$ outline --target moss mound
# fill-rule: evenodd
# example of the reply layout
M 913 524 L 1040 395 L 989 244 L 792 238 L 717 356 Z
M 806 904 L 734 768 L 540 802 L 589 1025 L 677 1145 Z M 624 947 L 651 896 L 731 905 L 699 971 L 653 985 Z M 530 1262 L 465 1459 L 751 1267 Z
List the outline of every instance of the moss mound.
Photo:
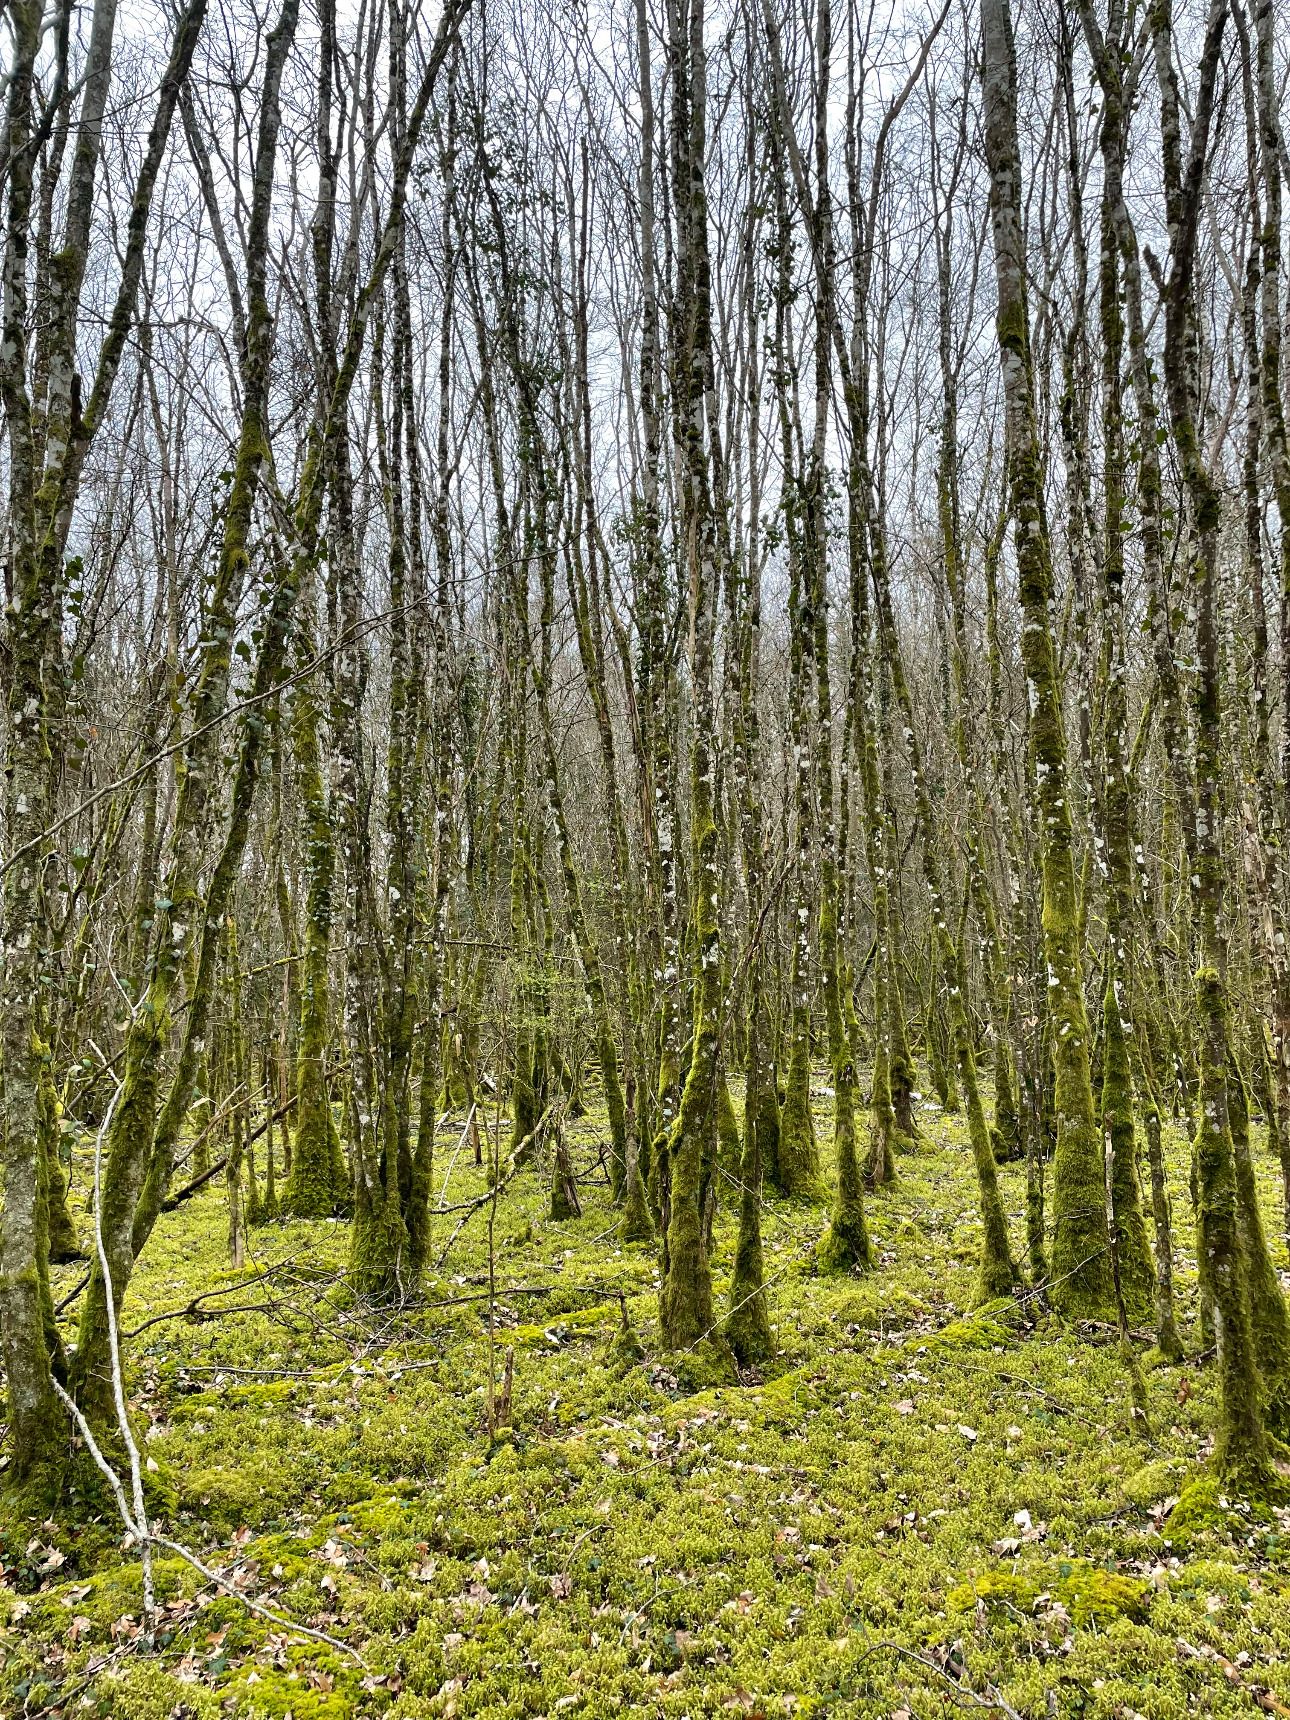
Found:
M 979 1603 L 987 1608 L 1029 1615 L 1047 1601 L 1056 1601 L 1065 1609 L 1075 1627 L 1086 1628 L 1094 1624 L 1101 1628 L 1122 1617 L 1141 1622 L 1146 1618 L 1151 1590 L 1146 1583 L 1084 1561 L 1061 1560 L 1021 1572 L 993 1571 L 952 1588 L 947 1598 L 947 1609 L 960 1613 L 973 1611 Z

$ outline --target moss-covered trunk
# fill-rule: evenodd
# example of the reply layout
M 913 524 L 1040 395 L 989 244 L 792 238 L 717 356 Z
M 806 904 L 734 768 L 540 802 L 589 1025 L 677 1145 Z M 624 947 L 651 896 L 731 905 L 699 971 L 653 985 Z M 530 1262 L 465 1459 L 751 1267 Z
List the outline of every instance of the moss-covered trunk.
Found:
M 347 1207 L 350 1195 L 349 1177 L 333 1115 L 327 1071 L 330 1035 L 331 906 L 335 859 L 332 819 L 323 782 L 319 744 L 317 697 L 311 680 L 301 680 L 293 693 L 291 729 L 296 783 L 301 800 L 306 870 L 303 970 L 296 1067 L 297 1117 L 291 1172 L 283 1196 L 283 1211 L 299 1218 L 323 1218 Z M 306 622 L 299 632 L 299 653 L 306 662 L 313 654 L 312 630 Z
M 1030 694 L 1030 740 L 1036 778 L 1043 893 L 1043 934 L 1056 1079 L 1057 1140 L 1053 1184 L 1052 1295 L 1064 1312 L 1098 1318 L 1115 1317 L 1104 1202 L 1102 1142 L 1094 1110 L 1079 933 L 1078 908 L 1059 676 L 1050 617 L 1053 579 L 1034 394 L 1021 207 L 1021 166 L 1017 137 L 1016 62 L 1008 0 L 983 0 L 985 138 L 998 292 L 997 330 L 1006 405 L 1006 457 L 1022 610 L 1022 652 Z

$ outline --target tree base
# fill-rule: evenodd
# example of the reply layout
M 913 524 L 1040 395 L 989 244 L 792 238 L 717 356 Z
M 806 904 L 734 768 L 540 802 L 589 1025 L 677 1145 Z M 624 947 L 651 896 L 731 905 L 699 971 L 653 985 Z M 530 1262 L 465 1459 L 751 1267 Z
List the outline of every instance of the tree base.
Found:
M 832 1214 L 829 1226 L 817 1247 L 817 1259 L 822 1267 L 830 1271 L 870 1270 L 876 1261 L 863 1207 L 857 1201 L 839 1204 Z
M 747 1367 L 771 1359 L 776 1352 L 764 1287 L 753 1291 L 740 1285 L 737 1279 L 731 1288 L 732 1310 L 724 1325 L 725 1338 L 740 1365 Z
M 1024 1282 L 1016 1263 L 1010 1257 L 1002 1259 L 988 1256 L 983 1257 L 978 1267 L 969 1308 L 979 1308 L 986 1304 L 1011 1297 L 1014 1290 Z
M 714 1334 L 700 1340 L 694 1347 L 670 1357 L 670 1364 L 682 1389 L 694 1393 L 725 1385 L 734 1385 L 739 1382 L 734 1352 L 724 1336 Z
M 655 1239 L 655 1228 L 646 1200 L 641 1179 L 638 1172 L 630 1178 L 626 1200 L 617 1233 L 619 1242 L 623 1244 L 651 1242 Z

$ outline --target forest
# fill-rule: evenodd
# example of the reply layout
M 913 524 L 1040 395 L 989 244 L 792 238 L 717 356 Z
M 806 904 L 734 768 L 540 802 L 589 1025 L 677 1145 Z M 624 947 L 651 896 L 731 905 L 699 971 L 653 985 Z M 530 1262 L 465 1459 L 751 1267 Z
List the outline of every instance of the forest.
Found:
M 1283 235 L 1290 10 L 1278 0 L 178 0 L 2 0 L 0 1041 L 0 1720 L 317 1720 L 644 1715 L 1147 1720 L 1290 1713 L 1290 369 Z

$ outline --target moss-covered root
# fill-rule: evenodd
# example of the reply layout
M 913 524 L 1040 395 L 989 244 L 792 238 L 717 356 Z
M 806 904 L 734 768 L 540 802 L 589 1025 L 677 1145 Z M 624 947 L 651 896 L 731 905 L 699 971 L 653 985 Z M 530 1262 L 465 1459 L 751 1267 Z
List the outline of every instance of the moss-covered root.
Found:
M 1269 1430 L 1283 1438 L 1290 1434 L 1290 1326 L 1285 1302 L 1263 1229 L 1251 1152 L 1248 1096 L 1239 1066 L 1233 1056 L 1228 1065 L 1228 1110 L 1237 1194 L 1237 1219 L 1255 1352 L 1265 1391 L 1264 1413 Z
M 1144 1218 L 1138 1173 L 1132 1090 L 1127 1043 L 1114 981 L 1107 984 L 1104 1000 L 1104 1060 L 1102 1094 L 1103 1137 L 1112 1153 L 1111 1185 L 1121 1290 L 1128 1319 L 1135 1324 L 1151 1317 L 1155 1288 L 1155 1275 Z
M 835 1112 L 835 1144 L 838 1168 L 838 1187 L 828 1229 L 819 1246 L 818 1257 L 822 1265 L 834 1270 L 867 1269 L 873 1266 L 875 1257 L 868 1230 L 863 1197 L 863 1186 L 856 1150 L 853 1095 L 849 1087 L 839 1087 Z
M 810 1103 L 809 1031 L 795 1033 L 790 1057 L 785 1100 L 781 1115 L 778 1160 L 778 1186 L 785 1195 L 817 1198 L 821 1192 L 818 1152 Z
M 644 1346 L 631 1324 L 624 1299 L 622 1303 L 620 1323 L 605 1349 L 605 1359 L 608 1364 L 623 1371 L 627 1371 L 641 1361 L 645 1354 Z
M 1264 1493 L 1275 1483 L 1262 1411 L 1263 1388 L 1255 1347 L 1238 1216 L 1238 1191 L 1228 1107 L 1228 1045 L 1224 985 L 1216 970 L 1207 967 L 1196 976 L 1202 1033 L 1199 1120 L 1195 1141 L 1195 1164 L 1198 1241 L 1204 1268 L 1203 1281 L 1212 1299 L 1221 1388 L 1221 1409 L 1214 1456 L 1216 1470 L 1242 1489 Z

